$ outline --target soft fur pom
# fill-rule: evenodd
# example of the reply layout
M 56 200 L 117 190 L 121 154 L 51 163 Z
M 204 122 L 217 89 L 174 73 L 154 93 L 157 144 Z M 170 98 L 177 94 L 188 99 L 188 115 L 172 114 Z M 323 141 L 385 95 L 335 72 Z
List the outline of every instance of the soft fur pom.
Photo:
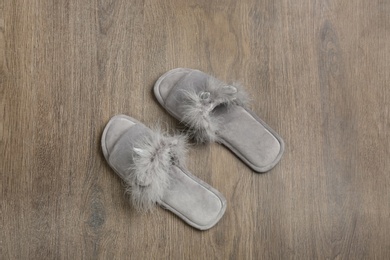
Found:
M 218 141 L 217 131 L 221 128 L 220 127 L 217 117 L 213 117 L 212 112 L 217 106 L 222 105 L 229 107 L 233 105 L 246 106 L 248 99 L 248 95 L 240 86 L 236 85 L 234 86 L 228 85 L 211 76 L 204 87 L 203 85 L 201 90 L 197 92 L 193 91 L 183 91 L 184 104 L 181 106 L 183 117 L 182 121 L 190 128 L 190 135 L 199 143 Z
M 169 188 L 170 180 L 170 175 L 169 175 L 172 165 L 183 165 L 186 151 L 186 137 L 181 135 L 171 137 L 164 134 L 158 130 L 149 135 L 147 135 L 136 144 L 134 145 L 133 164 L 126 182 L 128 185 L 127 191 L 131 194 L 132 201 L 135 208 L 140 211 L 150 211 L 156 203 L 160 203 L 165 189 Z
M 183 121 L 188 125 L 190 129 L 189 133 L 191 137 L 195 138 L 196 142 L 203 143 L 212 141 L 216 141 L 217 137 L 216 132 L 219 127 L 217 121 L 210 117 L 210 112 L 214 109 L 209 101 L 202 99 L 202 95 L 198 95 L 196 92 L 184 92 L 185 98 L 185 104 L 183 104 L 181 108 L 183 111 Z

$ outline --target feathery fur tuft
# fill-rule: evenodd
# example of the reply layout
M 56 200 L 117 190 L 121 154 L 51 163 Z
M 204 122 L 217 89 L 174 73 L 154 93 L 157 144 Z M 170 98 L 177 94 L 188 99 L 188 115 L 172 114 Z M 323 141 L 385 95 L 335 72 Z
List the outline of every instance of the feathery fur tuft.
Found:
M 185 90 L 183 92 L 184 103 L 180 108 L 183 112 L 183 117 L 182 121 L 190 128 L 190 135 L 199 143 L 218 141 L 218 137 L 217 132 L 220 127 L 217 117 L 213 117 L 212 112 L 217 106 L 222 105 L 229 107 L 233 105 L 246 106 L 248 99 L 248 95 L 239 85 L 231 86 L 224 83 L 215 78 L 210 77 L 205 85 L 199 92 Z
M 210 113 L 213 109 L 212 104 L 202 99 L 202 96 L 194 92 L 184 92 L 185 98 L 185 102 L 181 108 L 183 111 L 183 117 L 182 121 L 186 123 L 190 127 L 190 131 L 189 133 L 191 137 L 195 138 L 196 142 L 201 143 L 213 141 L 217 139 L 216 131 L 217 131 L 219 127 L 217 121 L 210 117 Z
M 165 189 L 169 188 L 170 180 L 170 175 L 169 175 L 172 165 L 183 165 L 186 152 L 186 137 L 182 135 L 168 136 L 159 130 L 155 130 L 151 135 L 147 135 L 136 144 L 134 145 L 133 164 L 130 170 L 131 173 L 126 181 L 128 185 L 126 191 L 131 194 L 132 202 L 135 208 L 140 211 L 150 211 L 156 203 L 160 203 Z

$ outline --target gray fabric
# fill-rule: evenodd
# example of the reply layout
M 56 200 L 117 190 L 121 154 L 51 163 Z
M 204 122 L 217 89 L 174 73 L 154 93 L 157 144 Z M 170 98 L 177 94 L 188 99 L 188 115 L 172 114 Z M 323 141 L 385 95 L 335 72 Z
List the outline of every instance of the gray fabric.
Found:
M 114 146 L 109 158 L 110 165 L 114 168 L 123 180 L 127 180 L 127 175 L 130 174 L 130 170 L 133 163 L 133 156 L 134 152 L 133 150 L 134 146 L 133 145 L 147 134 L 152 134 L 151 130 L 144 126 L 139 124 L 135 124 L 137 125 L 132 126 L 130 130 L 126 131 L 122 136 L 121 135 Z
M 204 185 L 200 185 L 199 182 L 190 177 L 188 171 L 174 166 L 171 173 L 172 178 L 171 187 L 164 193 L 163 200 L 166 204 L 175 209 L 191 221 L 196 223 L 200 226 L 207 226 L 212 225 L 221 213 L 224 201 L 211 191 Z
M 174 111 L 177 116 L 181 118 L 184 117 L 183 110 L 177 109 L 185 102 L 185 98 L 184 91 L 193 91 L 197 92 L 201 91 L 206 88 L 207 84 L 208 75 L 205 74 L 199 71 L 192 71 L 183 77 L 179 80 L 177 82 L 173 87 L 167 96 L 165 103 L 166 108 L 172 111 Z
M 272 163 L 278 155 L 281 149 L 281 146 L 279 142 L 267 129 L 242 107 L 236 106 L 229 109 L 221 109 L 216 117 L 221 123 L 221 131 L 218 133 L 224 141 L 234 147 L 238 153 L 239 153 L 251 163 L 257 167 L 266 167 Z

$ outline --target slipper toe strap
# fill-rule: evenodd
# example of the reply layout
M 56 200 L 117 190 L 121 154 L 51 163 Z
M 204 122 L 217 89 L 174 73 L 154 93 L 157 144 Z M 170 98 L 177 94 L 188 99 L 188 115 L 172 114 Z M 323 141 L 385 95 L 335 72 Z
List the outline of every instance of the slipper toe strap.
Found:
M 136 209 L 140 211 L 146 211 L 151 210 L 156 203 L 160 203 L 165 191 L 170 185 L 170 173 L 172 165 L 183 165 L 185 156 L 185 137 L 180 135 L 176 136 L 168 136 L 158 131 L 146 135 L 142 138 L 133 146 L 132 163 L 130 171 L 126 179 L 128 186 L 127 190 L 131 195 L 132 202 Z
M 223 105 L 228 107 L 234 105 L 245 106 L 248 100 L 246 92 L 239 86 L 228 85 L 215 78 L 209 76 L 203 84 L 196 85 L 196 87 L 191 88 L 181 89 L 181 101 L 179 106 L 182 117 L 182 121 L 191 129 L 191 134 L 197 142 L 201 143 L 213 141 L 218 141 L 218 137 L 217 133 L 220 128 L 218 121 L 213 115 L 213 110 L 217 107 Z

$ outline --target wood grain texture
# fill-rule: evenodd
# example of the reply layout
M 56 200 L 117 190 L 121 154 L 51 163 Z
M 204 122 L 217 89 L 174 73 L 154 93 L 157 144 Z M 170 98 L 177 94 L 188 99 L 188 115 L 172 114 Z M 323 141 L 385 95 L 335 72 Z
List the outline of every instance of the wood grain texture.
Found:
M 94 0 L 90 1 L 2 0 L 0 4 L 0 182 L 1 198 L 0 227 L 0 259 L 390 259 L 390 2 L 384 0 L 358 1 L 276 0 L 210 1 Z M 227 198 L 228 208 L 220 223 L 209 231 L 201 232 L 189 227 L 172 214 L 158 207 L 153 214 L 140 215 L 135 212 L 124 195 L 120 180 L 107 165 L 101 153 L 100 140 L 103 128 L 111 116 L 121 113 L 137 118 L 149 126 L 161 121 L 164 128 L 173 131 L 179 124 L 159 106 L 152 94 L 152 86 L 161 74 L 174 67 L 188 67 L 202 70 L 226 81 L 239 81 L 246 87 L 252 98 L 252 109 L 285 139 L 286 150 L 281 162 L 269 173 L 255 174 L 230 152 L 218 144 L 195 146 L 189 152 L 188 168 L 196 175 L 221 191 Z

